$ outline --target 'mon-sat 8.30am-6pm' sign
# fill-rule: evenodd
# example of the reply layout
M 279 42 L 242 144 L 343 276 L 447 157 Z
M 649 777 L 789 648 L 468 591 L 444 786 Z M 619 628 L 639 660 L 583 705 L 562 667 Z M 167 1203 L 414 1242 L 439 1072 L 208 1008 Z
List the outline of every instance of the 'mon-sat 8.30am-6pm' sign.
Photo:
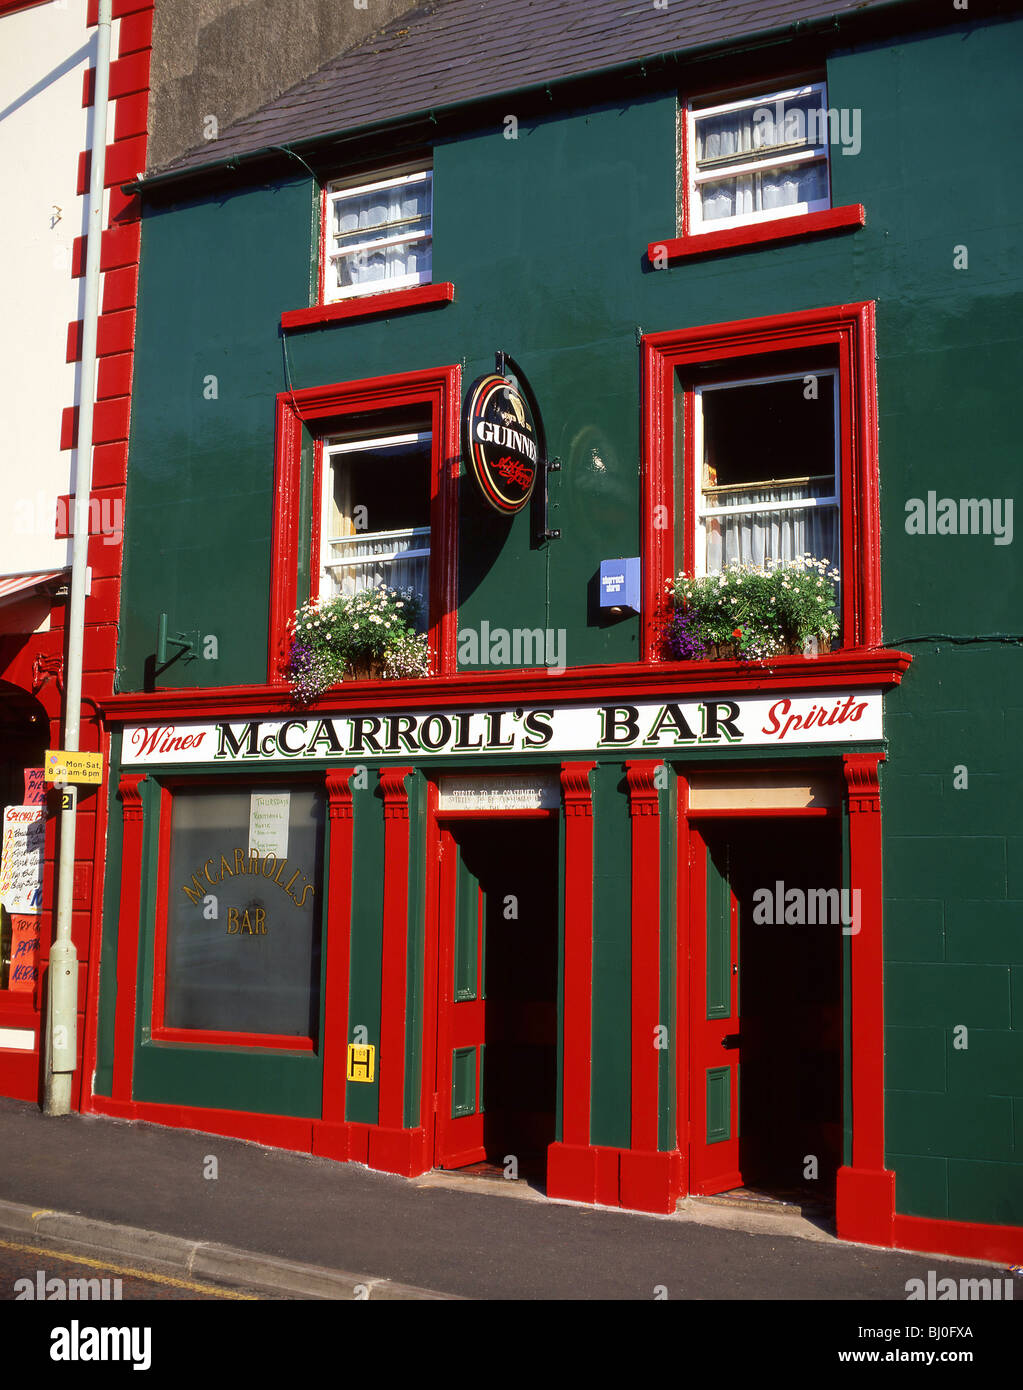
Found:
M 870 742 L 882 739 L 881 693 L 871 691 L 792 697 L 709 698 L 694 702 L 657 702 L 499 708 L 467 711 L 365 712 L 327 716 L 314 715 L 208 723 L 148 724 L 124 728 L 121 765 L 272 763 L 321 760 L 469 756 L 517 756 L 535 753 L 670 753 L 690 747 L 758 747 Z

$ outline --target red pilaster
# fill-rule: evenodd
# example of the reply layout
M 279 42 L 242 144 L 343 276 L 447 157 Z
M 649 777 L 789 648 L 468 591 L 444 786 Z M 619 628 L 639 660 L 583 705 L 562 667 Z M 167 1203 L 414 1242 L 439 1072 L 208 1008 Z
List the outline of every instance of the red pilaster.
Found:
M 851 935 L 852 1133 L 852 1165 L 839 1168 L 836 1199 L 836 1225 L 840 1238 L 887 1246 L 893 1245 L 895 1174 L 884 1167 L 884 1042 L 881 819 L 878 766 L 884 754 L 848 754 L 842 759 L 848 795 L 850 887 L 853 893 L 854 922 Z
M 140 785 L 146 774 L 125 774 L 119 780 L 118 795 L 122 802 L 123 830 L 121 857 L 121 882 L 117 962 L 117 991 L 112 1096 L 115 1100 L 129 1102 L 132 1094 L 141 877 L 139 869 L 142 859 L 144 824 Z
M 414 770 L 408 766 L 383 768 L 379 774 L 385 821 L 383 910 L 383 951 L 380 1052 L 378 1060 L 380 1084 L 379 1126 L 393 1130 L 403 1129 L 405 1035 L 407 1011 L 407 951 L 409 812 L 405 780 Z
M 563 1047 L 564 1051 L 562 1140 L 549 1146 L 547 1181 L 548 1195 L 587 1201 L 596 1201 L 597 1166 L 595 1150 L 590 1146 L 593 888 L 593 837 L 592 794 L 588 778 L 595 762 L 565 762 L 560 769 L 565 822 L 565 937 Z
M 425 904 L 423 967 L 424 976 L 423 1015 L 425 1022 L 422 1055 L 423 1068 L 420 1092 L 420 1125 L 426 1137 L 427 1151 L 431 1161 L 435 1158 L 436 1118 L 433 1106 L 433 1099 L 437 1084 L 437 1024 L 438 1018 L 440 913 L 439 909 L 441 833 L 437 818 L 439 797 L 436 781 L 430 780 L 427 784 L 427 823 L 426 827 Z
M 680 1194 L 689 1193 L 689 1160 L 688 1121 L 690 1113 L 690 930 L 692 886 L 690 820 L 690 785 L 687 775 L 676 773 L 677 814 L 676 887 L 676 1007 L 675 1034 L 672 1040 L 676 1064 L 676 1134 L 680 1152 Z
M 329 876 L 325 927 L 326 962 L 323 1037 L 323 1080 L 322 1121 L 313 1124 L 313 1151 L 334 1158 L 349 1158 L 345 1113 L 350 967 L 350 943 L 352 895 L 353 821 L 352 795 L 349 783 L 354 768 L 336 768 L 328 771 L 325 778 L 329 826 Z
M 655 1044 L 655 1031 L 659 1023 L 659 968 L 660 886 L 659 843 L 660 830 L 658 790 L 655 785 L 655 772 L 662 763 L 648 760 L 625 763 L 632 832 L 631 888 L 631 1042 L 632 1064 L 631 1108 L 631 1147 L 637 1150 L 657 1150 L 658 1053 Z
M 656 1045 L 657 1029 L 663 1022 L 660 1016 L 660 826 L 657 772 L 664 765 L 658 758 L 625 763 L 632 833 L 631 875 L 632 885 L 631 930 L 631 1147 L 620 1156 L 619 1204 L 626 1207 L 667 1213 L 673 1210 L 680 1191 L 680 1157 L 677 1151 L 658 1152 L 658 1074 L 660 1053 Z

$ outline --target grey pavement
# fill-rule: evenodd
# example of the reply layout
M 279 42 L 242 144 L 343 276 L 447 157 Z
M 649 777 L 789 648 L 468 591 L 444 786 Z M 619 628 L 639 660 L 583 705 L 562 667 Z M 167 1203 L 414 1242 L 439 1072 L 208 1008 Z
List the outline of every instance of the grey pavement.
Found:
M 906 1280 L 927 1277 L 1005 1277 L 1000 1266 L 844 1244 L 804 1222 L 734 1212 L 688 1201 L 676 1215 L 659 1217 L 547 1200 L 521 1185 L 486 1183 L 435 1175 L 410 1180 L 250 1143 L 151 1125 L 78 1115 L 45 1118 L 34 1105 L 0 1099 L 0 1235 L 27 1243 L 30 1234 L 75 1250 L 113 1253 L 164 1268 L 271 1290 L 291 1298 L 538 1300 L 651 1300 L 659 1295 L 670 1300 L 906 1300 Z

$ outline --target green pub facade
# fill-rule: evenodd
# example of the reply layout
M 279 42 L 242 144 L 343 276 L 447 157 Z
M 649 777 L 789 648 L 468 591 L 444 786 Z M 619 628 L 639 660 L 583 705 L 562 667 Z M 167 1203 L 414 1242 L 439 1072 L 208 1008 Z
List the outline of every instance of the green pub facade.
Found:
M 765 7 L 754 34 L 736 6 L 716 5 L 712 25 L 675 6 L 476 6 L 452 0 L 405 18 L 172 167 L 141 181 L 144 204 L 117 692 L 103 707 L 112 738 L 109 841 L 98 1008 L 86 1036 L 87 1109 L 258 1140 L 406 1175 L 489 1162 L 542 1180 L 550 1196 L 665 1213 L 685 1194 L 814 1192 L 834 1202 L 838 1233 L 853 1240 L 1004 1260 L 1023 1256 L 1023 937 L 1019 809 L 1018 584 L 1011 541 L 1021 287 L 1008 253 L 1021 216 L 1012 138 L 1021 26 L 1012 12 L 789 1 Z M 837 635 L 757 657 L 740 622 L 730 643 L 671 645 L 670 583 L 803 562 L 833 575 Z M 363 669 L 303 700 L 288 675 L 324 599 L 344 595 L 369 613 L 383 585 L 418 601 L 430 674 Z

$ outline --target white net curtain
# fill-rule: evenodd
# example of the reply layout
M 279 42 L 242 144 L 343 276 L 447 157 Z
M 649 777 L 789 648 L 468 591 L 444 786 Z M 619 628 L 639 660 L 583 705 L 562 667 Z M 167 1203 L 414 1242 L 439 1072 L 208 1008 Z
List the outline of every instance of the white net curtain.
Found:
M 699 386 L 696 390 L 694 415 L 701 480 L 696 500 L 702 571 L 713 574 L 733 564 L 764 566 L 767 561 L 788 562 L 808 554 L 837 568 L 840 543 L 835 369 L 820 367 L 814 372 L 743 380 L 728 384 Z
M 413 589 L 420 598 L 424 615 L 428 610 L 429 562 L 431 540 L 430 497 L 431 434 L 426 430 L 405 433 L 329 441 L 325 453 L 320 592 L 325 597 L 353 595 L 383 585 L 396 589 Z
M 799 558 L 806 553 L 836 563 L 838 556 L 838 506 L 834 503 L 786 508 L 773 506 L 765 510 L 752 510 L 762 505 L 798 501 L 831 495 L 835 489 L 833 477 L 782 486 L 765 484 L 761 487 L 714 490 L 712 497 L 704 493 L 704 528 L 706 540 L 706 572 L 719 572 L 725 565 L 738 563 L 763 565 L 766 560 L 783 561 Z M 720 507 L 740 507 L 744 509 L 714 515 Z
M 376 185 L 332 193 L 331 259 L 335 292 L 352 291 L 381 282 L 380 289 L 428 282 L 431 276 L 432 242 L 432 177 L 430 171 L 421 171 Z
M 715 221 L 792 207 L 827 203 L 829 196 L 826 150 L 813 159 L 819 125 L 820 93 L 813 92 L 784 100 L 768 97 L 737 109 L 695 118 L 695 148 L 698 199 L 702 221 Z M 752 162 L 763 165 L 753 171 L 729 174 L 729 162 L 739 166 Z M 799 162 L 772 164 L 772 153 L 778 157 L 803 153 Z
M 397 589 L 412 588 L 424 601 L 428 592 L 430 528 L 407 528 L 389 532 L 356 534 L 328 539 L 329 553 L 325 564 L 331 593 L 352 596 L 361 591 L 385 585 Z

